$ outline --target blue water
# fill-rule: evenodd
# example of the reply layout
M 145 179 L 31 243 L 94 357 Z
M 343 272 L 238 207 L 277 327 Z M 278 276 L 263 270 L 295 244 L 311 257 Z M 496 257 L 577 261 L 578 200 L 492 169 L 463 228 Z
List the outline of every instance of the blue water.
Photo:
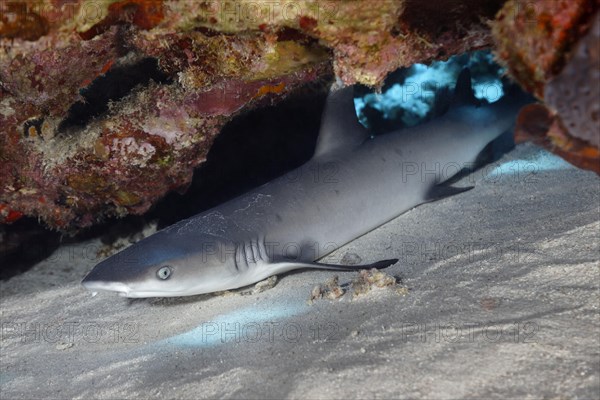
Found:
M 400 119 L 405 126 L 413 126 L 419 123 L 428 113 L 433 106 L 436 94 L 441 88 L 449 88 L 453 90 L 458 76 L 461 70 L 465 67 L 471 68 L 473 90 L 477 98 L 486 100 L 491 103 L 499 100 L 504 94 L 501 78 L 504 69 L 496 65 L 490 52 L 483 51 L 473 53 L 469 55 L 461 55 L 452 57 L 446 61 L 434 62 L 430 65 L 416 64 L 406 70 L 406 79 L 402 82 L 393 83 L 383 94 L 371 93 L 355 100 L 355 105 L 358 115 L 361 116 L 363 108 L 368 105 L 380 111 L 384 119 L 393 120 Z

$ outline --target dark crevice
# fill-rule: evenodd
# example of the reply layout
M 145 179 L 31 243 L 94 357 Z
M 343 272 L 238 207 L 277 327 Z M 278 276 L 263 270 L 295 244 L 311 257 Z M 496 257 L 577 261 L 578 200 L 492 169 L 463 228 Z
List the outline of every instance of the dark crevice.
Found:
M 24 218 L 10 225 L 0 225 L 0 281 L 7 280 L 28 270 L 41 261 L 48 258 L 58 247 L 60 243 L 60 233 L 50 231 L 41 226 L 35 218 Z
M 171 79 L 159 69 L 158 62 L 156 58 L 146 58 L 133 65 L 122 67 L 116 67 L 96 79 L 87 87 L 80 92 L 84 100 L 73 104 L 70 108 L 65 119 L 61 122 L 58 129 L 59 133 L 66 133 L 71 130 L 83 128 L 93 119 L 107 112 L 109 101 L 118 101 L 131 93 L 133 89 L 139 85 L 146 86 L 151 80 L 158 83 L 167 84 L 171 83 Z
M 163 227 L 206 210 L 265 183 L 306 162 L 313 154 L 325 101 L 326 91 L 315 92 L 308 87 L 300 90 L 275 106 L 257 109 L 239 116 L 228 123 L 219 134 L 211 148 L 206 161 L 195 172 L 193 181 L 185 195 L 174 193 L 169 194 L 147 215 L 148 219 L 159 218 L 159 225 Z
M 492 20 L 505 2 L 504 0 L 469 0 L 458 2 L 454 0 L 441 0 L 434 2 L 423 2 L 419 0 L 406 0 L 404 3 L 404 8 L 401 18 L 402 24 L 405 29 L 401 26 L 399 30 L 404 31 L 407 29 L 418 32 L 422 35 L 432 39 L 437 38 L 444 34 L 450 34 L 459 37 L 463 28 L 457 21 L 461 21 L 464 26 L 476 25 L 481 24 L 481 17 Z M 443 9 L 445 12 L 438 12 Z

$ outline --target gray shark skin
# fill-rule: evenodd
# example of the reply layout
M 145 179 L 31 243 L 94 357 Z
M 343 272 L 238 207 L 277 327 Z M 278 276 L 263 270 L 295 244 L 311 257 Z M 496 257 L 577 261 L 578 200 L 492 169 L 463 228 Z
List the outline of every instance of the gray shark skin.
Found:
M 488 143 L 512 127 L 516 114 L 525 101 L 519 96 L 507 95 L 496 103 L 478 106 L 473 96 L 468 70 L 464 70 L 456 84 L 454 104 L 446 114 L 420 126 L 372 138 L 356 118 L 351 87 L 332 92 L 328 99 L 314 157 L 302 166 L 237 198 L 160 231 L 96 265 L 81 283 L 90 291 L 114 291 L 125 297 L 163 297 L 195 295 L 243 287 L 260 281 L 270 276 L 301 268 L 314 268 L 343 270 L 389 266 L 398 260 L 386 260 L 371 265 L 347 266 L 314 263 L 321 257 L 420 204 L 430 200 L 442 183 L 474 160 Z

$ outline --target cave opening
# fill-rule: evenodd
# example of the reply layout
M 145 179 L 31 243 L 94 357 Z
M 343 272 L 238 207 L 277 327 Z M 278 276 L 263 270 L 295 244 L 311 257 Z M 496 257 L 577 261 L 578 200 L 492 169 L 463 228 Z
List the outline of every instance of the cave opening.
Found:
M 151 80 L 161 84 L 169 84 L 173 81 L 169 76 L 160 70 L 157 58 L 145 58 L 131 65 L 114 67 L 94 80 L 90 85 L 80 91 L 83 100 L 72 104 L 67 113 L 67 117 L 59 124 L 58 133 L 64 133 L 83 128 L 93 119 L 106 113 L 109 108 L 109 103 L 118 101 L 129 95 L 137 86 L 147 86 Z

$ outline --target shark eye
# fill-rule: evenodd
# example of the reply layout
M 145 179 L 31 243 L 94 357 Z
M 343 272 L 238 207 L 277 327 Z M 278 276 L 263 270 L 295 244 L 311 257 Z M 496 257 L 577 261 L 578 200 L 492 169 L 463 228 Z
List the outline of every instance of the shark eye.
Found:
M 157 271 L 157 275 L 159 279 L 165 280 L 169 278 L 171 274 L 171 268 L 168 266 L 163 266 Z

